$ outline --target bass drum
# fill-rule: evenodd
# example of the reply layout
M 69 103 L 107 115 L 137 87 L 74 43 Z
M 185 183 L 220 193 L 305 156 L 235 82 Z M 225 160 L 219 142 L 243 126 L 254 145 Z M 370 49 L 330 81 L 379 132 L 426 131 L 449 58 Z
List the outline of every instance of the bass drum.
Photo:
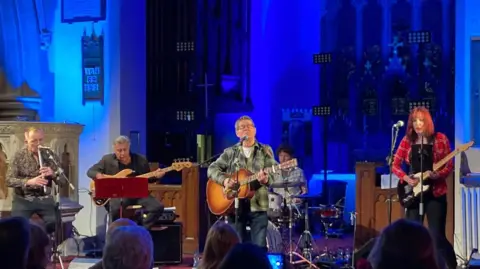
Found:
M 283 251 L 283 243 L 281 235 L 279 229 L 273 222 L 269 221 L 268 223 L 267 230 L 267 234 L 266 238 L 267 244 L 267 248 L 269 253 L 282 253 Z

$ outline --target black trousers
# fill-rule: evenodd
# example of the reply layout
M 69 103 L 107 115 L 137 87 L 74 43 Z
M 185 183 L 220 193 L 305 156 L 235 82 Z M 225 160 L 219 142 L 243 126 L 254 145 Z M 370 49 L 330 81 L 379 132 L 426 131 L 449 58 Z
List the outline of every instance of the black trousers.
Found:
M 32 215 L 36 213 L 44 222 L 47 233 L 53 233 L 55 230 L 56 216 L 55 207 L 55 203 L 53 197 L 43 198 L 44 199 L 35 198 L 31 201 L 19 196 L 14 194 L 12 205 L 12 216 L 18 216 L 30 219 Z
M 266 239 L 267 233 L 268 219 L 267 212 L 263 211 L 257 212 L 250 212 L 250 201 L 247 199 L 242 199 L 239 201 L 238 220 L 236 224 L 235 219 L 235 213 L 227 216 L 229 223 L 234 226 L 238 234 L 240 235 L 242 242 L 250 242 L 259 246 L 267 250 L 267 244 Z M 246 231 L 246 226 L 250 226 L 250 234 Z
M 453 247 L 447 239 L 445 235 L 447 211 L 447 199 L 446 195 L 438 197 L 434 197 L 430 191 L 424 194 L 423 202 L 424 201 L 424 213 L 422 217 L 419 214 L 419 204 L 406 210 L 405 217 L 410 220 L 416 221 L 423 224 L 425 215 L 428 219 L 429 230 L 434 238 L 438 252 L 450 269 L 456 269 L 457 265 L 455 252 Z
M 148 212 L 147 217 L 144 221 L 142 225 L 149 229 L 160 217 L 164 210 L 164 206 L 153 197 L 151 196 L 146 198 L 134 199 L 111 199 L 109 203 L 109 210 L 112 222 L 120 218 L 120 208 L 122 204 L 124 211 L 126 207 L 133 205 L 140 205 Z

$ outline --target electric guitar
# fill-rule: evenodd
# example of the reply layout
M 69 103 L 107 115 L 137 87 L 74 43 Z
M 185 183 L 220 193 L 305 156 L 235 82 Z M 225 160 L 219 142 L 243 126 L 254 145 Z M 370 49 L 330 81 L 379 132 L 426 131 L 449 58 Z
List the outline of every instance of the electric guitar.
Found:
M 415 204 L 415 203 L 422 192 L 424 193 L 430 190 L 430 183 L 428 179 L 428 175 L 425 173 L 423 173 L 423 189 L 421 184 L 419 183 L 414 187 L 410 185 L 404 181 L 399 181 L 397 187 L 397 191 L 399 198 L 400 203 L 403 207 L 408 208 Z M 472 146 L 474 142 L 473 141 L 461 145 L 441 160 L 433 165 L 433 172 L 437 171 L 449 161 L 453 158 L 458 154 L 467 150 Z M 422 178 L 422 173 L 418 173 L 410 177 L 421 180 Z
M 193 164 L 190 162 L 178 162 L 174 162 L 168 167 L 159 170 L 166 173 L 172 171 L 180 171 L 186 168 L 190 168 Z M 99 207 L 104 205 L 108 203 L 110 199 L 98 198 L 95 197 L 95 180 L 91 180 L 90 185 L 91 198 L 92 198 L 94 205 Z M 131 169 L 125 169 L 114 175 L 105 175 L 106 178 L 125 178 L 131 176 L 135 172 Z M 153 171 L 148 173 L 136 176 L 134 177 L 145 178 L 150 178 L 154 177 L 157 171 Z M 101 179 L 95 179 L 98 180 L 103 180 Z
M 238 179 L 237 186 L 231 189 L 223 188 L 225 187 L 211 179 L 208 180 L 206 190 L 207 203 L 211 212 L 216 215 L 223 215 L 229 212 L 234 202 L 235 197 L 241 199 L 252 198 L 256 191 L 251 189 L 250 184 L 251 183 L 258 180 L 257 175 L 245 169 L 240 169 L 240 170 L 231 175 L 227 175 L 228 178 L 233 178 Z M 294 168 L 298 166 L 297 159 L 293 159 L 286 162 L 264 169 L 264 172 L 268 175 L 284 169 Z

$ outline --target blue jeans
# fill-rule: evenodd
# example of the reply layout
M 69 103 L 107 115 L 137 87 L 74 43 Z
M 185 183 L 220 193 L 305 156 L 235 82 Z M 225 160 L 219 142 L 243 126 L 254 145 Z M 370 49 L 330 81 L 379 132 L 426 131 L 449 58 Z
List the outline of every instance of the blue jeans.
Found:
M 267 212 L 263 211 L 255 212 L 250 212 L 250 204 L 248 200 L 244 199 L 245 200 L 240 200 L 238 221 L 239 222 L 235 223 L 235 214 L 229 215 L 228 218 L 228 222 L 235 227 L 237 231 L 241 238 L 242 242 L 250 242 L 259 246 L 267 250 L 267 244 L 266 239 L 267 233 L 268 219 Z M 250 226 L 250 233 L 247 233 L 246 226 Z

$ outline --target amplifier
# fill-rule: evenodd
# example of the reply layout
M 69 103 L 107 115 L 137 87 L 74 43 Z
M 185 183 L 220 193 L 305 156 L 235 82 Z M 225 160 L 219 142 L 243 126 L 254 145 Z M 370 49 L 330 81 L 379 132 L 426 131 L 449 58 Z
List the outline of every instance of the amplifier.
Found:
M 170 211 L 166 211 L 161 214 L 161 215 L 158 219 L 157 223 L 173 223 L 176 219 L 178 216 L 174 213 L 176 212 Z
M 150 229 L 150 233 L 152 237 L 153 241 L 154 249 L 154 264 L 178 264 L 182 263 L 183 246 L 182 245 L 183 240 L 182 229 L 182 224 L 178 222 L 174 223 L 166 224 L 157 224 L 153 225 Z

